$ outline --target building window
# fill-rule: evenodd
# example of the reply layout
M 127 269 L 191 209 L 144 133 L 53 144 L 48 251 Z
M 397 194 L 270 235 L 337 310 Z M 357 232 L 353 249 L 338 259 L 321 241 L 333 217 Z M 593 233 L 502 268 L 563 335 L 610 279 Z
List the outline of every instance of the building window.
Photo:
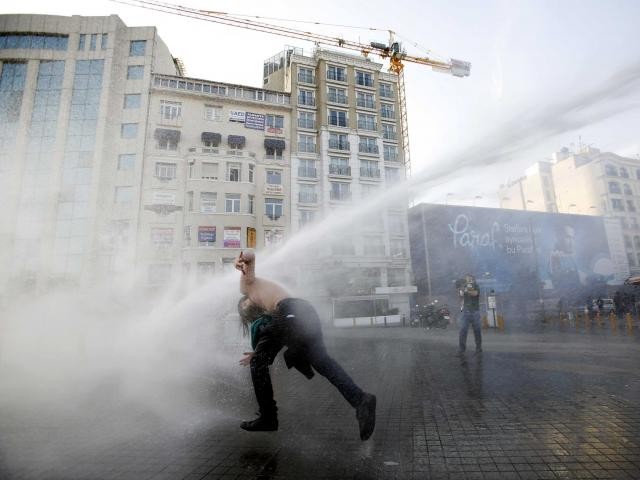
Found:
M 204 119 L 211 121 L 222 121 L 222 107 L 217 106 L 213 106 L 207 105 L 204 110 Z
M 255 165 L 253 164 L 249 164 L 248 167 L 248 182 L 250 183 L 254 183 L 255 169 Z
M 375 107 L 375 98 L 373 93 L 356 91 L 356 101 L 357 107 L 363 108 L 374 109 Z
M 299 67 L 298 70 L 298 82 L 313 84 L 315 83 L 314 76 L 314 72 L 313 70 L 309 68 Z
M 130 109 L 139 108 L 141 104 L 141 94 L 126 94 L 124 95 L 124 99 L 123 108 L 126 109 Z
M 624 184 L 623 186 L 623 190 L 626 195 L 633 195 L 633 192 L 629 184 Z
M 388 226 L 389 224 L 388 230 L 391 235 L 405 235 L 405 223 L 403 217 L 396 215 L 392 215 L 388 217 Z
M 281 199 L 269 198 L 265 198 L 265 213 L 269 219 L 274 220 L 278 220 L 282 216 L 283 212 L 283 200 Z
M 86 43 L 86 34 L 80 34 L 79 36 L 78 49 L 79 51 L 83 51 L 85 49 Z
M 338 150 L 349 151 L 350 147 L 347 134 L 330 133 L 329 142 L 329 148 Z
M 241 182 L 241 163 L 226 163 L 227 169 L 227 175 L 226 180 L 232 182 Z
M 610 193 L 619 194 L 621 193 L 620 185 L 616 182 L 609 182 L 608 184 Z
M 191 242 L 191 226 L 186 224 L 183 228 L 183 241 L 185 246 L 190 246 Z
M 299 203 L 317 203 L 318 199 L 315 187 L 314 185 L 304 184 L 299 184 L 299 197 L 298 199 Z
M 225 213 L 240 213 L 241 199 L 241 194 L 225 194 Z
M 381 97 L 389 98 L 393 98 L 393 89 L 391 84 L 387 83 L 382 83 L 382 81 L 379 85 L 379 92 Z
M 621 199 L 611 199 L 612 205 L 613 210 L 622 211 L 624 211 L 624 205 Z
M 298 176 L 308 178 L 317 178 L 317 171 L 315 165 L 315 160 L 301 159 L 298 169 Z
M 219 166 L 217 163 L 203 162 L 201 168 L 201 179 L 206 180 L 218 180 L 219 171 L 218 173 Z
M 344 104 L 348 104 L 348 98 L 346 93 L 346 89 L 342 88 L 334 87 L 328 87 L 327 96 L 327 101 L 330 102 Z
M 383 137 L 386 140 L 395 140 L 397 139 L 396 132 L 396 126 L 393 124 L 382 123 Z
M 377 138 L 371 137 L 359 136 L 359 152 L 369 154 L 379 154 L 379 148 L 377 142 Z
M 95 51 L 96 50 L 97 42 L 97 34 L 91 34 L 90 39 L 90 49 L 91 51 Z
M 399 181 L 400 181 L 401 177 L 400 176 L 400 169 L 396 168 L 385 168 L 385 178 L 387 183 L 395 183 Z
M 351 199 L 350 184 L 341 182 L 330 182 L 331 189 L 330 192 L 330 199 L 338 201 L 347 201 Z
M 67 50 L 68 44 L 68 35 L 34 35 L 26 33 L 2 33 L 0 36 L 0 49 L 42 49 L 63 50 Z
M 255 196 L 253 195 L 248 195 L 248 209 L 247 213 L 250 214 L 254 214 L 254 208 Z
M 331 110 L 331 108 L 328 112 L 328 122 L 330 125 L 343 127 L 347 127 L 347 112 L 340 110 Z
M 125 124 L 121 124 L 121 138 L 125 139 L 129 139 L 136 138 L 138 129 L 138 124 L 136 123 L 123 123 Z
M 315 218 L 315 211 L 309 210 L 300 210 L 299 213 L 299 227 L 301 228 L 313 222 Z
M 390 239 L 390 254 L 392 258 L 403 258 L 406 256 L 405 247 L 405 243 L 403 239 Z
M 129 55 L 132 56 L 143 56 L 145 55 L 146 47 L 146 40 L 134 40 L 130 42 L 130 51 Z
M 171 101 L 161 100 L 160 105 L 160 116 L 161 120 L 174 120 L 181 117 L 181 110 L 182 102 L 175 102 Z
M 155 177 L 164 180 L 170 180 L 176 178 L 176 169 L 177 167 L 175 163 L 156 162 L 155 167 Z
M 115 191 L 114 202 L 118 204 L 132 203 L 133 199 L 133 187 L 129 186 L 118 186 L 120 187 L 115 187 Z
M 107 33 L 103 33 L 101 37 L 101 50 L 106 50 L 108 45 L 108 35 Z
M 619 172 L 620 176 L 624 178 L 629 178 L 629 174 L 626 168 L 624 167 L 620 167 Z
M 133 170 L 135 167 L 135 162 L 136 154 L 121 154 L 118 156 L 117 169 L 120 170 Z
M 315 129 L 315 112 L 298 111 L 298 127 L 301 128 L 311 129 Z
M 366 178 L 380 178 L 380 170 L 378 167 L 378 162 L 374 161 L 366 160 L 360 160 L 360 176 Z
M 178 149 L 178 145 L 181 135 L 179 130 L 161 129 L 156 129 L 155 136 L 157 142 L 156 147 L 157 149 L 162 150 L 174 151 Z
M 360 186 L 361 190 L 361 194 L 362 198 L 367 198 L 377 194 L 379 190 L 379 186 L 372 184 L 361 184 Z
M 396 145 L 392 145 L 384 144 L 383 146 L 383 150 L 384 160 L 387 161 L 394 162 L 398 160 L 398 148 Z
M 387 285 L 391 287 L 397 287 L 406 285 L 405 274 L 405 270 L 400 268 L 388 268 L 387 271 Z
M 344 157 L 335 157 L 330 157 L 329 172 L 330 174 L 334 175 L 351 176 L 351 170 L 349 164 L 349 159 Z
M 216 213 L 217 209 L 217 192 L 200 192 L 200 212 L 205 214 Z
M 376 119 L 375 115 L 365 114 L 358 113 L 358 120 L 357 124 L 359 129 L 370 130 L 377 130 Z
M 382 103 L 381 106 L 380 112 L 382 118 L 391 119 L 395 119 L 395 113 L 394 106 L 395 105 L 391 104 Z
M 168 228 L 164 227 L 160 228 L 151 228 L 150 233 L 150 240 L 152 244 L 156 246 L 167 245 L 173 245 L 173 235 L 174 231 L 173 228 Z
M 356 84 L 361 86 L 372 87 L 373 87 L 373 75 L 369 72 L 360 71 L 356 70 L 355 75 Z
M 144 65 L 129 65 L 127 68 L 127 79 L 135 80 L 138 79 L 142 79 L 144 75 Z
M 330 80 L 338 81 L 342 82 L 346 82 L 346 75 L 345 68 L 340 66 L 328 65 L 327 68 L 327 79 Z
M 203 247 L 211 247 L 215 246 L 216 238 L 216 226 L 198 226 L 198 246 Z
M 280 170 L 266 170 L 266 183 L 272 185 L 282 185 L 282 171 Z
M 304 106 L 315 106 L 315 100 L 314 91 L 300 89 L 298 95 L 298 104 Z
M 612 165 L 605 165 L 605 174 L 608 176 L 618 176 L 618 171 L 616 167 Z
M 627 205 L 627 211 L 633 212 L 637 211 L 636 210 L 635 204 L 633 200 L 628 200 L 626 201 Z
M 284 127 L 284 116 L 267 114 L 265 118 L 265 123 L 266 127 L 278 130 L 282 130 Z
M 186 197 L 187 211 L 192 212 L 194 211 L 194 192 L 192 191 L 187 191 L 186 193 Z
M 311 153 L 315 153 L 316 151 L 315 135 L 298 134 L 298 151 L 301 152 Z
M 364 249 L 364 255 L 369 256 L 385 256 L 385 247 L 383 238 L 380 236 L 365 236 L 363 244 Z
M 355 255 L 355 248 L 353 238 L 350 236 L 343 236 L 342 238 L 335 240 L 331 242 L 331 251 L 332 255 L 349 256 Z

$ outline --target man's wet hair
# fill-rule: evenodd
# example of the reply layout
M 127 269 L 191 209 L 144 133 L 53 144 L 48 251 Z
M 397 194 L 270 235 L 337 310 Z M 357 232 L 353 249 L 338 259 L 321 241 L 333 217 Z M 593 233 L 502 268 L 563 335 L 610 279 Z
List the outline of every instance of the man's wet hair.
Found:
M 237 306 L 238 312 L 244 335 L 248 335 L 250 326 L 253 321 L 265 313 L 264 309 L 260 307 L 254 303 L 250 301 L 245 304 L 243 303 L 249 298 L 245 295 L 240 298 Z

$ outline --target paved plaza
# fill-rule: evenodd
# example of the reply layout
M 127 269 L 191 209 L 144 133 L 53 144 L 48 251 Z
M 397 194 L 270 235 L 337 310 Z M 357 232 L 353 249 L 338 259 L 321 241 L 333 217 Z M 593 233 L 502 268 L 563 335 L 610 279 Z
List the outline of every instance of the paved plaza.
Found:
M 4 450 L 0 470 L 1 479 L 133 479 L 137 480 L 274 479 L 640 479 L 640 335 L 619 330 L 615 335 L 605 330 L 571 330 L 552 326 L 539 332 L 522 334 L 486 331 L 482 356 L 473 353 L 473 336 L 469 335 L 467 355 L 456 357 L 457 332 L 453 329 L 436 331 L 410 328 L 326 329 L 327 348 L 363 388 L 378 395 L 377 429 L 369 442 L 360 442 L 354 412 L 326 380 L 318 376 L 309 381 L 293 370 L 288 372 L 279 356 L 272 371 L 279 408 L 280 430 L 272 433 L 248 433 L 239 429 L 240 420 L 254 417 L 255 407 L 246 369 L 243 383 L 220 381 L 210 388 L 210 400 L 225 412 L 210 428 L 199 428 L 197 424 L 178 432 L 152 428 L 153 418 L 119 419 L 151 426 L 128 437 L 65 452 L 64 445 L 74 435 L 82 436 L 88 424 L 65 431 L 29 424 L 33 438 L 63 445 L 49 463 L 36 458 L 31 448 Z M 12 436 L 21 435 L 28 440 L 30 434 L 7 418 L 0 418 L 2 446 L 10 444 Z M 240 357 L 241 346 L 229 354 Z

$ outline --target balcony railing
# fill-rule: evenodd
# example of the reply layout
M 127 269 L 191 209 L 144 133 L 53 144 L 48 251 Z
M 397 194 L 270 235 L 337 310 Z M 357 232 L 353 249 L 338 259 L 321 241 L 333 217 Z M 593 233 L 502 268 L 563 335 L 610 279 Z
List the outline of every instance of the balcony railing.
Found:
M 298 170 L 298 175 L 299 177 L 310 178 L 317 178 L 317 169 L 313 167 L 299 167 Z
M 307 106 L 315 106 L 316 104 L 315 98 L 309 97 L 298 97 L 298 105 Z
M 360 77 L 356 76 L 356 84 L 360 86 L 371 87 L 375 86 L 374 85 L 373 80 L 372 78 L 367 76 L 367 77 L 362 76 Z
M 373 131 L 377 130 L 377 125 L 375 122 L 367 121 L 363 121 L 359 120 L 358 123 L 358 129 L 370 130 L 374 130 Z
M 300 142 L 298 144 L 298 152 L 309 153 L 315 153 L 317 152 L 317 148 L 316 144 L 312 144 Z
M 318 197 L 317 193 L 303 192 L 299 192 L 299 203 L 317 203 L 318 201 Z
M 374 154 L 378 155 L 379 153 L 379 148 L 377 144 L 373 144 L 361 143 L 359 145 L 359 152 L 362 153 L 370 154 Z
M 317 128 L 314 120 L 302 119 L 298 119 L 298 128 L 313 129 Z
M 327 100 L 329 102 L 343 104 L 348 104 L 348 97 L 345 95 L 328 93 Z
M 393 141 L 397 140 L 397 136 L 396 132 L 390 131 L 384 131 L 383 134 L 383 139 L 388 140 L 393 140 Z
M 386 151 L 385 149 L 384 156 L 384 161 L 391 162 L 397 162 L 398 160 L 398 153 L 396 152 Z
M 298 75 L 298 82 L 301 82 L 309 84 L 315 84 L 315 76 L 312 74 L 303 73 L 299 72 Z
M 361 167 L 360 170 L 360 175 L 361 177 L 372 178 L 380 178 L 381 174 L 380 170 L 366 167 Z
M 381 110 L 381 116 L 382 118 L 391 119 L 395 119 L 395 111 L 393 110 Z
M 330 80 L 338 81 L 342 82 L 346 82 L 346 74 L 343 72 L 338 73 L 338 72 L 327 71 L 327 79 Z
M 363 108 L 374 109 L 375 107 L 375 102 L 372 100 L 359 98 L 357 101 L 357 106 Z
M 329 139 L 329 148 L 344 151 L 349 151 L 350 149 L 350 145 L 348 141 L 344 140 L 342 141 L 333 139 Z
M 351 193 L 350 191 L 344 192 L 330 191 L 330 200 L 337 201 L 350 201 L 351 199 Z
M 329 174 L 334 175 L 347 176 L 351 176 L 351 167 L 349 166 L 329 165 Z

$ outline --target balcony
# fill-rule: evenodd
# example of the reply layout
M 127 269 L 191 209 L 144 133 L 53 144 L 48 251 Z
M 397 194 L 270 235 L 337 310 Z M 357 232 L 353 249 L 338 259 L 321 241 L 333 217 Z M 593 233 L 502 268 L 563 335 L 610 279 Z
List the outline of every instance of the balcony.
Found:
M 298 97 L 298 105 L 301 106 L 307 106 L 314 107 L 316 104 L 315 98 L 309 97 Z
M 397 152 L 385 151 L 384 154 L 384 161 L 389 162 L 398 162 L 398 154 Z
M 209 155 L 217 155 L 221 152 L 220 151 L 219 147 L 190 147 L 188 150 L 189 153 L 193 153 Z
M 393 110 L 381 110 L 381 117 L 387 119 L 391 120 L 395 120 L 395 111 Z
M 336 81 L 345 82 L 347 81 L 346 76 L 346 74 L 342 71 L 337 72 L 329 70 L 328 72 L 327 70 L 327 80 L 331 80 Z
M 361 143 L 359 145 L 359 153 L 370 154 L 379 155 L 379 148 L 377 144 L 373 144 Z
M 383 134 L 383 139 L 386 140 L 397 141 L 397 133 L 394 131 L 384 131 Z
M 317 193 L 303 192 L 299 192 L 299 196 L 298 200 L 300 204 L 301 203 L 314 204 L 318 202 L 318 197 Z
M 369 87 L 373 87 L 374 85 L 373 78 L 369 76 L 356 76 L 356 84 L 359 86 Z
M 299 144 L 298 142 L 298 152 L 301 153 L 317 153 L 317 145 L 315 144 L 304 143 L 300 142 Z
M 372 100 L 359 98 L 357 101 L 357 107 L 371 109 L 375 109 L 375 102 Z
M 349 166 L 329 165 L 329 175 L 347 176 L 351 177 L 351 167 Z
M 381 175 L 381 173 L 379 169 L 368 168 L 366 167 L 361 167 L 360 170 L 360 176 L 364 178 L 372 178 L 379 179 Z
M 369 121 L 363 121 L 359 120 L 357 124 L 359 130 L 360 129 L 365 130 L 369 130 L 373 131 L 377 130 L 377 125 L 375 122 Z
M 350 149 L 350 145 L 348 141 L 344 140 L 343 141 L 334 139 L 329 139 L 329 148 L 331 149 L 343 151 L 349 151 Z
M 298 170 L 298 177 L 309 178 L 317 178 L 317 169 L 312 167 L 299 167 Z
M 334 94 L 329 93 L 327 97 L 327 101 L 329 102 L 341 104 L 348 104 L 348 98 L 346 95 Z
M 298 121 L 298 128 L 309 129 L 316 129 L 316 124 L 314 120 L 303 119 L 299 118 Z
M 311 84 L 315 84 L 315 76 L 312 74 L 303 73 L 299 72 L 298 75 L 298 82 L 303 83 Z
M 346 202 L 351 200 L 351 193 L 350 191 L 344 192 L 330 191 L 330 200 L 335 201 L 342 201 Z

